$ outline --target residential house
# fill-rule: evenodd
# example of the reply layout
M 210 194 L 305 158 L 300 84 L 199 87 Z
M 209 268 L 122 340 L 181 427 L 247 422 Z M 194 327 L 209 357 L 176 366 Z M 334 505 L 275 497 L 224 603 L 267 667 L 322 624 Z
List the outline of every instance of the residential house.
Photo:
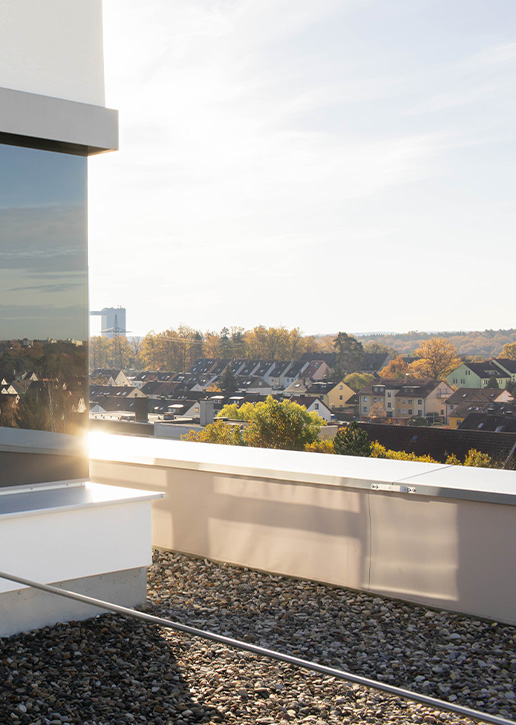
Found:
M 333 415 L 326 404 L 318 398 L 300 395 L 301 396 L 290 396 L 289 401 L 305 407 L 309 413 L 316 412 L 321 417 L 328 422 L 333 420 Z
M 359 391 L 359 413 L 361 417 L 382 417 L 402 419 L 409 419 L 413 417 L 422 417 L 445 421 L 446 417 L 445 401 L 453 391 L 446 382 L 434 380 L 402 379 L 393 380 L 382 378 L 376 378 Z
M 359 372 L 376 375 L 392 360 L 392 356 L 388 353 L 364 353 L 364 357 Z
M 400 418 L 423 417 L 433 421 L 446 422 L 446 401 L 453 392 L 453 389 L 445 381 L 427 380 L 429 381 L 419 382 L 415 381 L 402 387 L 395 395 L 396 405 L 395 417 Z
M 507 358 L 496 358 L 492 361 L 505 372 L 511 376 L 511 382 L 516 382 L 516 360 L 512 360 Z
M 238 390 L 242 392 L 259 393 L 266 395 L 272 394 L 272 386 L 263 379 L 257 376 L 248 376 L 238 375 L 237 378 Z
M 494 378 L 499 388 L 505 388 L 508 382 L 512 381 L 512 374 L 507 372 L 493 360 L 481 362 L 474 362 L 462 363 L 445 378 L 450 385 L 463 388 L 484 388 L 488 386 Z
M 447 419 L 448 424 L 453 428 L 459 427 L 464 419 L 471 413 L 476 412 L 483 412 L 487 407 L 493 403 L 502 403 L 512 401 L 513 397 L 506 389 L 476 388 L 460 388 L 454 392 L 446 401 Z
M 327 393 L 327 403 L 331 410 L 345 409 L 355 394 L 354 390 L 342 380 L 334 385 Z
M 331 370 L 327 363 L 323 360 L 313 360 L 306 364 L 302 363 L 301 373 L 304 378 L 309 378 L 315 381 L 327 378 L 330 374 Z
M 286 387 L 285 382 L 286 378 L 285 375 L 291 366 L 291 361 L 280 361 L 282 362 L 277 362 L 274 368 L 270 373 L 270 379 L 272 388 L 278 390 L 282 390 Z M 293 382 L 292 379 L 289 384 Z

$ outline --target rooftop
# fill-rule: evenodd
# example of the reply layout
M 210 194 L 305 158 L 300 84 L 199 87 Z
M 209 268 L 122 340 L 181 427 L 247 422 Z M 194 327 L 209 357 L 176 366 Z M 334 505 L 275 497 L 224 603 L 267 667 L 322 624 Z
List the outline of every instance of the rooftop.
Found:
M 0 695 L 0 721 L 16 723 L 146 723 L 185 725 L 192 723 L 240 723 L 259 724 L 384 722 L 397 723 L 467 723 L 471 721 L 341 681 L 306 672 L 216 644 L 112 615 L 103 615 L 84 622 L 58 625 L 0 640 L 0 674 L 3 685 Z M 427 608 L 328 585 L 262 573 L 247 569 L 167 552 L 156 552 L 149 574 L 149 611 L 196 626 L 444 699 L 513 719 L 516 715 L 513 650 L 516 642 L 516 627 Z

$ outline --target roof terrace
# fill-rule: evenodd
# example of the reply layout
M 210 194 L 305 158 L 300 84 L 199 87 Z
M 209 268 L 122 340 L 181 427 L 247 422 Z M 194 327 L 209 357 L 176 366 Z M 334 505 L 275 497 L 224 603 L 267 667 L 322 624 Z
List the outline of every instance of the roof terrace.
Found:
M 0 721 L 8 723 L 146 723 L 186 725 L 192 723 L 243 723 L 269 725 L 303 722 L 308 723 L 467 723 L 471 721 L 372 690 L 256 657 L 230 648 L 113 615 L 103 615 L 83 622 L 58 625 L 0 640 L 0 670 L 3 686 L 0 696 Z M 284 577 L 158 550 L 149 573 L 149 611 L 180 621 L 386 682 L 509 718 L 516 716 L 514 685 L 516 627 L 431 609 L 326 584 Z

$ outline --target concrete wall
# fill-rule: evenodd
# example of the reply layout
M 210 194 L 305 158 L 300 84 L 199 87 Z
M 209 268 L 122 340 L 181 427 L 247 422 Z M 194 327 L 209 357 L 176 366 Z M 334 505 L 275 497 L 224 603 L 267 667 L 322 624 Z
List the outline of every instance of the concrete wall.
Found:
M 102 38 L 102 9 L 101 0 L 0 0 L 0 86 L 17 90 L 101 106 L 105 105 Z
M 105 453 L 97 440 L 92 445 L 91 475 L 96 482 L 166 491 L 166 498 L 153 502 L 153 543 L 157 546 L 268 571 L 350 587 L 424 604 L 516 623 L 516 559 L 514 555 L 516 541 L 516 473 L 364 459 L 282 451 L 265 451 L 169 441 L 140 441 L 140 451 L 125 438 L 128 456 L 114 439 Z M 499 494 L 492 500 L 481 492 L 486 486 Z M 206 449 L 220 449 L 220 462 Z M 170 446 L 170 460 L 165 459 L 166 446 Z M 249 458 L 249 469 L 244 468 L 246 453 Z

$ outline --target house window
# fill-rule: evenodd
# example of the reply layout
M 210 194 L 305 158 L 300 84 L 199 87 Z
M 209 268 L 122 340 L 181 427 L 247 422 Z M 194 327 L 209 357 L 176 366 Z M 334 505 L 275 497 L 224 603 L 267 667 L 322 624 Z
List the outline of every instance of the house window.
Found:
M 423 400 L 422 399 L 418 399 L 418 405 L 422 405 L 423 404 Z
M 405 404 L 406 403 L 406 399 L 404 398 L 402 398 L 402 404 Z
M 342 400 L 343 398 L 343 396 L 341 395 L 339 395 L 339 400 Z
M 343 389 L 343 385 L 339 385 L 339 390 L 342 390 Z
M 366 402 L 367 404 L 368 399 L 367 396 L 364 396 L 363 400 L 365 404 Z
M 377 402 L 377 398 L 375 396 L 373 399 L 374 404 L 375 403 Z
M 408 404 L 412 404 L 412 399 L 408 399 Z
M 408 409 L 408 414 L 411 415 L 412 415 L 413 412 L 412 409 Z
M 390 408 L 388 409 L 392 408 L 392 403 L 390 402 L 387 403 L 387 408 Z
M 367 413 L 368 411 L 367 405 L 366 407 L 365 405 L 363 409 L 364 413 Z
M 319 404 L 317 403 L 315 403 L 315 406 L 314 406 L 317 411 L 319 408 Z
M 387 397 L 390 397 L 388 398 L 392 397 L 391 394 L 391 392 L 387 392 Z
M 418 409 L 418 416 L 422 416 L 423 415 L 423 411 L 420 409 Z
M 402 415 L 405 415 L 406 413 L 406 409 L 404 408 L 403 407 L 401 411 Z

